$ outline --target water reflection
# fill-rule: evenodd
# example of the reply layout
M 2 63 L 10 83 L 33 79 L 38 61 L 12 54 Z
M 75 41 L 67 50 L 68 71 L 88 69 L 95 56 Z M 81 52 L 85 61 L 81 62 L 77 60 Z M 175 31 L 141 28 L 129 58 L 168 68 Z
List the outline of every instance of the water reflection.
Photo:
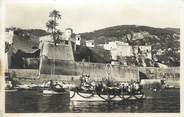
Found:
M 68 96 L 70 95 L 67 95 L 69 94 L 65 95 L 61 94 L 63 95 L 46 95 L 40 96 L 39 100 L 38 101 L 38 111 L 41 112 L 59 112 L 57 111 L 62 112 L 67 112 L 69 109 L 69 100 Z
M 155 93 L 155 92 L 150 93 L 149 96 L 150 98 L 143 100 L 136 101 L 134 100 L 115 102 L 107 103 L 109 102 L 93 102 L 87 101 L 89 102 L 83 101 L 85 102 L 79 101 L 70 101 L 69 98 L 69 94 L 57 95 L 44 95 L 40 92 L 33 92 L 27 91 L 10 92 L 6 93 L 6 102 L 5 100 L 6 106 L 6 112 L 12 113 L 13 112 L 19 113 L 36 112 L 47 112 L 51 113 L 60 112 L 88 112 L 92 113 L 101 112 L 113 112 L 117 113 L 124 112 L 122 113 L 132 112 L 136 112 L 140 113 L 145 112 L 179 112 L 180 110 L 180 96 L 179 89 L 174 89 L 176 90 L 168 90 Z
M 135 101 L 131 100 L 131 101 L 111 102 L 110 103 L 106 102 L 88 102 L 72 101 L 70 103 L 70 111 L 73 112 L 136 112 L 136 110 L 143 108 L 144 104 L 144 103 L 143 99 L 142 101 Z

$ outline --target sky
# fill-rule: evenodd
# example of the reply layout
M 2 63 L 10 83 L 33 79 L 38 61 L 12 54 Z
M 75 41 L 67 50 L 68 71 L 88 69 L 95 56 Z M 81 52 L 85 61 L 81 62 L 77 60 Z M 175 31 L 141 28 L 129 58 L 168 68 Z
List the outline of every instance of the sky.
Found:
M 30 29 L 46 29 L 45 25 L 49 18 L 49 12 L 55 9 L 61 12 L 62 17 L 59 27 L 62 31 L 66 28 L 72 28 L 75 33 L 88 32 L 96 30 L 103 28 L 108 27 L 119 25 L 142 25 L 155 27 L 159 27 L 166 28 L 164 27 L 180 28 L 180 18 L 181 12 L 180 8 L 181 0 L 64 0 L 47 0 L 41 1 L 37 0 L 32 0 L 32 2 L 23 0 L 14 0 L 14 2 L 8 0 L 5 4 L 5 24 L 7 28 L 13 26 L 21 28 Z

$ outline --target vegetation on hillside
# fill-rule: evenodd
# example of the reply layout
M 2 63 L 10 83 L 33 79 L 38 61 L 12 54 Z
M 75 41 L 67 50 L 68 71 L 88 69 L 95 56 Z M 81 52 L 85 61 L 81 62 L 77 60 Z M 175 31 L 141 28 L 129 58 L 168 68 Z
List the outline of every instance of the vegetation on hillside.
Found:
M 146 45 L 151 45 L 152 47 L 152 54 L 158 61 L 158 62 L 169 65 L 170 66 L 178 66 L 180 62 L 180 40 L 179 42 L 180 34 L 179 29 L 173 28 L 156 28 L 144 26 L 128 25 L 122 25 L 118 26 L 115 26 L 102 29 L 91 32 L 81 33 L 81 38 L 87 40 L 95 40 L 95 43 L 98 44 L 104 44 L 105 42 L 116 41 L 120 41 L 127 42 L 126 35 L 126 34 L 130 33 L 133 35 L 139 35 L 134 37 L 133 36 L 132 45 L 139 45 L 137 46 Z
M 132 45 L 151 45 L 152 47 L 152 54 L 155 60 L 156 60 L 161 63 L 171 66 L 179 66 L 180 62 L 180 30 L 175 28 L 156 28 L 144 26 L 128 25 L 123 25 L 119 26 L 115 26 L 102 29 L 91 32 L 81 33 L 82 42 L 84 45 L 85 40 L 95 40 L 96 45 L 97 44 L 103 44 L 106 42 L 118 40 L 116 41 L 122 41 L 127 42 L 126 35 L 126 34 L 131 33 L 132 35 L 136 35 L 139 34 L 138 36 L 134 36 L 133 40 L 132 41 Z M 15 40 L 14 46 L 18 48 L 19 45 L 23 52 L 25 48 L 25 52 L 30 51 L 34 46 L 38 47 L 39 43 L 39 37 L 47 35 L 51 33 L 41 29 L 26 29 L 14 28 Z M 84 49 L 89 51 L 95 54 L 95 51 L 87 49 Z M 90 56 L 95 60 L 95 56 L 97 55 L 96 53 L 94 57 Z M 84 53 L 85 52 L 81 50 L 81 51 L 84 52 L 78 55 L 84 54 Z M 100 54 L 100 50 L 98 54 L 101 55 L 103 55 L 102 53 Z M 80 56 L 79 58 L 78 56 L 77 60 L 79 59 L 81 60 Z M 25 45 L 27 44 L 28 46 Z M 102 58 L 104 57 L 99 57 Z

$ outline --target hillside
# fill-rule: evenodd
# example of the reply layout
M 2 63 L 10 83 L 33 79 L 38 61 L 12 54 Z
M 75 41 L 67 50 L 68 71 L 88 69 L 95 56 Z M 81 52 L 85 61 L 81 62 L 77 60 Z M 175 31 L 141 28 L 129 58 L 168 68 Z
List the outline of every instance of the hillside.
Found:
M 119 26 L 115 26 L 102 29 L 93 31 L 94 32 L 90 32 L 82 33 L 80 34 L 82 38 L 82 39 L 89 40 L 96 40 L 94 41 L 98 44 L 102 44 L 109 41 L 116 40 L 127 41 L 124 38 L 124 37 L 127 33 L 132 32 L 134 34 L 139 33 L 143 33 L 147 32 L 148 34 L 143 36 L 145 37 L 144 41 L 146 41 L 147 38 L 151 36 L 156 40 L 157 40 L 157 37 L 160 38 L 160 42 L 168 41 L 163 39 L 165 38 L 169 38 L 170 40 L 174 38 L 174 39 L 178 40 L 178 38 L 173 37 L 173 33 L 174 34 L 178 35 L 179 33 L 179 29 L 169 28 L 156 28 L 144 26 L 128 25 L 121 25 Z M 153 37 L 154 36 L 156 37 Z
M 178 66 L 180 61 L 180 52 L 179 54 L 180 48 L 180 39 L 179 41 L 180 35 L 180 29 L 174 28 L 155 28 L 146 26 L 126 25 L 122 25 L 118 26 L 115 26 L 102 29 L 98 30 L 93 31 L 95 32 L 90 32 L 82 33 L 80 34 L 82 39 L 85 40 L 95 40 L 95 43 L 98 44 L 104 44 L 105 42 L 114 41 L 116 40 L 119 41 L 127 42 L 126 35 L 131 33 L 133 36 L 132 40 L 132 45 L 151 45 L 152 47 L 152 55 L 156 54 L 155 55 L 157 58 L 159 62 L 166 64 L 170 66 Z
M 96 30 L 92 32 L 81 33 L 82 43 L 83 45 L 86 39 L 87 40 L 95 40 L 96 45 L 97 44 L 103 44 L 106 42 L 113 41 L 117 40 L 127 42 L 126 35 L 131 33 L 132 35 L 131 45 L 151 45 L 152 47 L 152 55 L 158 59 L 158 62 L 169 65 L 170 66 L 178 66 L 180 62 L 180 29 L 174 28 L 155 28 L 146 26 L 126 25 L 121 25 L 119 26 L 115 26 L 102 29 Z M 25 52 L 31 52 L 33 47 L 38 47 L 39 43 L 39 37 L 44 36 L 49 34 L 45 30 L 37 29 L 21 29 L 17 28 L 15 31 L 14 42 L 14 47 L 21 50 Z M 104 51 L 98 51 L 86 49 L 82 48 L 85 50 L 80 49 L 80 53 L 74 54 L 77 56 L 82 56 L 87 55 L 83 58 L 87 57 L 89 53 L 93 53 L 95 54 L 90 56 L 92 61 L 93 59 L 95 62 L 97 57 L 98 58 L 102 58 L 106 56 L 105 55 Z M 76 57 L 76 60 L 80 60 L 81 62 L 82 58 L 80 57 Z M 106 62 L 110 60 L 105 60 Z M 97 61 L 101 61 L 102 60 L 97 60 Z M 86 51 L 87 53 L 84 52 Z
M 14 41 L 13 46 L 15 50 L 20 50 L 21 50 L 21 51 L 29 53 L 33 51 L 33 48 L 38 48 L 39 44 L 39 37 L 44 36 L 49 34 L 44 30 L 38 29 L 25 29 L 15 28 L 14 30 L 13 43 Z M 8 28 L 7 29 L 8 31 Z
M 77 46 L 77 50 L 78 51 L 74 52 L 75 61 L 82 61 L 84 60 L 88 62 L 90 61 L 90 62 L 105 63 L 110 63 L 111 59 L 110 51 L 105 50 L 100 48 L 89 48 L 85 46 Z

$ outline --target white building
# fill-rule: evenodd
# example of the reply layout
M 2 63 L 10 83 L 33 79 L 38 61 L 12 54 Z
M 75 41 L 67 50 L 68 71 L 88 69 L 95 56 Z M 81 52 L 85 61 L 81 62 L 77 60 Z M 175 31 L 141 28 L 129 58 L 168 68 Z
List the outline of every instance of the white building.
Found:
M 75 37 L 77 39 L 75 41 L 76 45 L 81 45 L 81 37 L 78 33 Z
M 63 40 L 70 40 L 73 33 L 73 30 L 71 28 L 67 28 L 66 30 L 65 28 L 64 38 L 61 39 Z
M 110 50 L 111 54 L 113 60 L 117 60 L 118 56 L 121 57 L 129 56 L 133 56 L 133 51 L 131 46 L 127 45 L 118 45 L 117 48 L 114 48 Z
M 120 46 L 128 45 L 128 43 L 126 43 L 119 41 L 112 41 L 108 43 L 105 43 L 104 45 L 104 49 L 107 50 L 117 49 L 119 45 Z
M 5 37 L 6 43 L 7 41 L 10 45 L 11 44 L 13 43 L 13 39 L 14 31 L 13 30 L 9 30 L 8 32 L 5 32 Z
M 112 41 L 108 43 L 105 43 L 104 46 L 105 51 L 106 50 L 110 50 L 111 54 L 113 60 L 117 60 L 118 55 L 119 57 L 126 56 L 132 56 L 133 54 L 132 55 L 133 51 L 132 53 L 132 47 L 128 45 L 129 44 L 121 41 Z
M 89 47 L 95 47 L 95 45 L 94 40 L 86 40 L 85 43 L 86 41 L 86 46 Z
M 152 59 L 151 48 L 151 46 L 129 46 L 128 43 L 126 43 L 118 41 L 114 41 L 112 42 L 111 42 L 104 44 L 104 49 L 109 50 L 110 50 L 112 58 L 112 60 L 117 60 L 119 56 L 120 57 L 133 56 L 135 56 L 133 55 L 140 56 L 140 54 L 143 58 L 147 58 Z

